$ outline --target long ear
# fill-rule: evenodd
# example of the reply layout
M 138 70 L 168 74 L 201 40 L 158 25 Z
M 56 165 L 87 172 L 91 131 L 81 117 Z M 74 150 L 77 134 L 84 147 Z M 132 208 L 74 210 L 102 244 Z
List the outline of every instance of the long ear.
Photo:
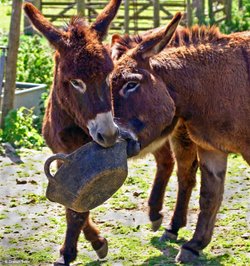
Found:
M 142 55 L 143 59 L 154 55 L 157 54 L 163 50 L 170 41 L 173 36 L 178 25 L 182 17 L 181 13 L 179 12 L 175 14 L 175 15 L 171 21 L 166 28 L 156 32 L 154 32 L 147 37 L 142 43 L 137 46 L 134 52 L 134 53 L 138 55 L 138 54 Z
M 92 28 L 96 31 L 99 36 L 99 37 L 102 41 L 103 39 L 106 35 L 107 34 L 109 25 L 116 15 L 118 10 L 121 3 L 121 0 L 110 0 L 110 1 L 104 9 L 97 17 L 95 23 L 94 21 L 91 27 Z
M 36 29 L 42 33 L 55 48 L 59 48 L 59 46 L 64 44 L 63 37 L 63 33 L 52 25 L 41 13 L 41 12 L 30 3 L 25 3 L 23 6 L 25 13 L 29 19 Z
M 129 48 L 123 43 L 123 41 L 122 37 L 118 34 L 114 34 L 112 37 L 111 44 L 111 57 L 113 61 L 117 61 Z

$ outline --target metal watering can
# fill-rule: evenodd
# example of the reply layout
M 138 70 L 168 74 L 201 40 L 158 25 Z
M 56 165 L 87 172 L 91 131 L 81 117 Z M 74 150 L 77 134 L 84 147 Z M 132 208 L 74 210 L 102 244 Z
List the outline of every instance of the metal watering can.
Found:
M 57 202 L 77 212 L 86 212 L 100 205 L 109 198 L 121 187 L 125 180 L 128 172 L 127 165 L 127 154 L 126 149 L 127 145 L 126 141 L 117 142 L 112 148 L 103 148 L 99 145 L 93 142 L 88 143 L 69 155 L 63 154 L 56 154 L 47 159 L 44 166 L 45 173 L 49 181 L 46 193 L 46 196 L 50 201 Z M 50 165 L 55 160 L 60 160 L 64 162 L 62 166 L 58 170 L 54 176 L 50 173 Z

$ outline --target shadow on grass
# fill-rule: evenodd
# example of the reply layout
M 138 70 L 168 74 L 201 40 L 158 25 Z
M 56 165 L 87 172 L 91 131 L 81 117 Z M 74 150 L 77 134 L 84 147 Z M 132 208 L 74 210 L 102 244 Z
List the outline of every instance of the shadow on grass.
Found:
M 229 255 L 227 254 L 219 255 L 213 258 L 209 257 L 208 258 L 205 254 L 201 254 L 197 260 L 192 263 L 181 264 L 175 262 L 175 258 L 177 255 L 182 244 L 184 244 L 187 240 L 183 238 L 178 239 L 177 241 L 171 240 L 164 242 L 160 242 L 158 237 L 153 237 L 150 242 L 152 246 L 161 251 L 162 255 L 158 256 L 153 256 L 146 260 L 140 264 L 134 261 L 133 265 L 142 266 L 172 266 L 176 265 L 195 266 L 204 266 L 208 265 L 213 266 L 220 266 L 225 265 L 225 262 L 227 262 Z M 90 266 L 100 266 L 107 263 L 112 261 L 106 260 L 96 260 L 83 265 Z M 120 261 L 120 265 L 127 266 L 126 262 Z M 131 263 L 128 265 L 132 265 Z
M 106 260 L 98 260 L 94 261 L 84 264 L 86 266 L 100 266 L 108 262 L 108 260 L 104 259 Z
M 183 244 L 187 241 L 186 240 L 182 238 L 177 241 L 171 240 L 164 242 L 160 242 L 158 237 L 153 237 L 151 240 L 151 244 L 156 248 L 162 252 L 162 255 L 158 256 L 154 256 L 149 259 L 148 259 L 141 264 L 141 266 L 162 265 L 162 266 L 181 265 L 180 263 L 176 263 L 175 261 L 175 257 L 176 257 L 182 244 Z M 202 254 L 201 255 L 197 260 L 192 263 L 185 264 L 185 266 L 202 266 L 207 265 L 218 266 L 225 265 L 221 262 L 225 262 L 228 256 L 227 254 L 208 259 L 206 255 Z M 179 247 L 173 246 L 174 243 L 178 243 Z

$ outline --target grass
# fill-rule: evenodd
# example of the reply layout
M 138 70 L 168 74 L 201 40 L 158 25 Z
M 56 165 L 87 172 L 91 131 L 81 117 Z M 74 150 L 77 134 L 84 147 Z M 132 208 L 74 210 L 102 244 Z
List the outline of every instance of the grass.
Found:
M 154 158 L 150 156 L 145 159 L 129 162 L 129 175 L 125 183 L 119 191 L 110 199 L 106 203 L 92 211 L 92 217 L 97 224 L 103 236 L 109 240 L 109 254 L 105 260 L 99 261 L 90 245 L 81 234 L 79 241 L 77 263 L 81 265 L 127 265 L 178 265 L 174 261 L 181 244 L 191 238 L 195 225 L 198 212 L 199 181 L 193 193 L 190 204 L 187 227 L 180 230 L 178 241 L 170 241 L 162 243 L 158 240 L 170 219 L 176 197 L 176 176 L 172 177 L 166 193 L 163 213 L 165 218 L 162 226 L 159 231 L 155 233 L 151 231 L 150 225 L 147 215 L 147 200 L 155 172 Z M 66 228 L 64 213 L 64 208 L 58 204 L 49 202 L 44 196 L 47 182 L 43 174 L 39 175 L 34 174 L 38 171 L 42 171 L 42 165 L 48 154 L 47 150 L 43 150 L 43 153 L 37 151 L 21 150 L 19 154 L 25 163 L 20 165 L 8 164 L 7 158 L 0 157 L 3 162 L 0 166 L 1 173 L 5 173 L 0 181 L 0 185 L 6 185 L 0 187 L 1 201 L 3 205 L 0 214 L 0 263 L 16 261 L 22 265 L 50 265 L 58 256 L 58 251 L 63 241 Z M 224 200 L 218 215 L 213 238 L 211 243 L 205 250 L 195 265 L 232 266 L 230 265 L 244 266 L 248 265 L 250 252 L 249 205 L 249 189 L 250 169 L 240 156 L 231 155 L 229 159 L 228 173 L 226 182 Z M 28 181 L 22 185 L 15 185 L 15 178 L 23 171 L 22 179 Z M 8 171 L 15 173 L 11 176 L 7 176 Z M 35 179 L 37 183 L 30 183 L 30 179 Z M 7 187 L 11 187 L 13 189 L 7 192 Z
M 11 7 L 11 6 L 7 4 L 2 4 L 1 2 L 0 15 L 0 37 L 2 33 L 3 34 L 7 34 L 9 30 L 10 23 Z

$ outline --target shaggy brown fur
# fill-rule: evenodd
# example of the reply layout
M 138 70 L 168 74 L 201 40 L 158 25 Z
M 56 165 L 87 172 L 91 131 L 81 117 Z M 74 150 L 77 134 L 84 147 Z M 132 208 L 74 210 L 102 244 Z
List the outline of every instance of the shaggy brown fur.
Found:
M 97 18 L 95 22 L 90 25 L 82 19 L 77 17 L 73 18 L 63 31 L 56 28 L 48 21 L 44 17 L 33 5 L 28 3 L 24 4 L 24 9 L 26 14 L 34 25 L 48 40 L 55 49 L 55 58 L 54 81 L 49 97 L 43 124 L 43 134 L 47 144 L 54 153 L 70 153 L 92 139 L 91 137 L 102 146 L 107 147 L 114 144 L 118 136 L 117 126 L 113 122 L 111 106 L 110 92 L 106 83 L 106 78 L 113 68 L 113 64 L 108 51 L 101 42 L 107 32 L 108 27 L 118 10 L 121 0 L 111 0 L 108 4 Z M 76 258 L 77 252 L 77 243 L 80 232 L 83 231 L 86 238 L 91 244 L 101 258 L 106 256 L 108 249 L 106 239 L 99 235 L 99 231 L 89 217 L 89 212 L 85 213 L 78 213 L 68 209 L 66 211 L 67 227 L 66 236 L 63 247 L 61 249 L 61 258 L 55 263 L 59 265 L 67 265 Z
M 185 224 L 187 205 L 195 180 L 194 176 L 197 168 L 196 155 L 198 151 L 202 177 L 200 197 L 200 212 L 195 233 L 192 239 L 183 246 L 176 260 L 184 262 L 194 259 L 204 247 L 208 245 L 211 239 L 217 212 L 221 203 L 223 193 L 227 156 L 228 152 L 236 152 L 241 154 L 250 165 L 250 115 L 250 44 L 249 33 L 223 35 L 215 28 L 204 28 L 180 29 L 170 43 L 181 15 L 177 14 L 167 28 L 154 31 L 136 45 L 129 47 L 123 47 L 124 53 L 119 54 L 114 70 L 111 76 L 111 83 L 115 114 L 128 130 L 134 131 L 130 138 L 137 137 L 142 149 L 141 154 L 151 151 L 155 152 L 158 148 L 162 146 L 167 137 L 166 133 L 176 124 L 170 138 L 174 152 L 180 159 L 178 168 L 183 169 L 182 177 L 185 179 L 179 180 L 179 190 L 176 210 L 176 214 L 170 225 L 170 232 L 177 233 L 179 228 Z M 116 35 L 113 45 L 124 45 Z M 169 44 L 176 46 L 164 49 Z M 170 235 L 165 234 L 163 238 Z

